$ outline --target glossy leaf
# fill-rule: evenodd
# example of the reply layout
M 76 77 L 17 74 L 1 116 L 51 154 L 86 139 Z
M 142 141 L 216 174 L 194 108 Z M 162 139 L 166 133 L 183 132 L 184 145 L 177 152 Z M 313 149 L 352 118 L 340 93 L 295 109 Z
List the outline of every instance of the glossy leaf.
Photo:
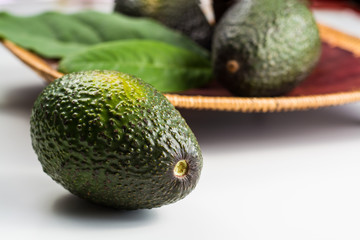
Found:
M 84 51 L 65 57 L 60 63 L 59 70 L 65 73 L 76 72 L 87 70 L 114 70 L 134 75 L 149 83 L 162 92 L 172 92 L 181 91 L 202 86 L 210 81 L 212 77 L 212 70 L 210 61 L 206 58 L 184 49 L 157 41 L 143 40 L 130 40 L 126 41 L 120 41 L 100 44 L 89 48 Z
M 203 56 L 208 56 L 208 52 L 187 37 L 158 23 L 153 20 L 142 18 L 134 18 L 115 13 L 103 13 L 92 11 L 85 11 L 72 14 L 66 14 L 55 12 L 47 12 L 39 15 L 27 17 L 19 17 L 4 12 L 0 13 L 0 38 L 6 38 L 23 47 L 31 50 L 44 57 L 51 58 L 60 58 L 84 49 L 92 45 L 104 42 L 132 39 L 148 39 L 160 41 L 190 50 Z

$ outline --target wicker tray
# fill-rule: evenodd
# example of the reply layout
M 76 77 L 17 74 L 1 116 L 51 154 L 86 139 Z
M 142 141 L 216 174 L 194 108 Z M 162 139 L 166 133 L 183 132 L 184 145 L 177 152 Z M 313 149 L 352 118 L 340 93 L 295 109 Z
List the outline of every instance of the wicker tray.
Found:
M 234 111 L 249 112 L 265 112 L 288 111 L 314 109 L 322 107 L 340 105 L 353 102 L 360 100 L 360 39 L 345 34 L 328 27 L 319 24 L 319 29 L 323 44 L 323 50 L 321 59 L 317 67 L 309 78 L 307 79 L 299 86 L 285 96 L 277 97 L 255 98 L 233 97 L 230 93 L 215 82 L 206 88 L 193 90 L 177 94 L 164 94 L 175 107 L 202 110 Z M 7 48 L 16 56 L 35 71 L 49 83 L 64 74 L 56 71 L 54 65 L 47 61 L 5 39 L 2 44 Z

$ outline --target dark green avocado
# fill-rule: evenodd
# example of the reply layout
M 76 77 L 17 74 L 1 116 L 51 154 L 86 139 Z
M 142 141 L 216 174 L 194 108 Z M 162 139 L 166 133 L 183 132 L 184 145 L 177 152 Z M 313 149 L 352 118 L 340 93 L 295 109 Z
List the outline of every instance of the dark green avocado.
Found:
M 115 11 L 131 16 L 140 17 L 147 17 L 152 18 L 161 22 L 168 27 L 178 30 L 191 38 L 205 48 L 209 49 L 211 45 L 213 30 L 206 18 L 199 5 L 199 0 L 156 0 L 158 1 L 150 0 L 116 0 Z
M 212 58 L 215 77 L 230 91 L 235 95 L 257 97 L 282 95 L 295 87 L 307 77 L 317 63 L 321 52 L 321 43 L 317 26 L 312 14 L 306 5 L 305 1 L 293 0 L 242 0 L 233 5 L 225 14 L 220 21 L 216 29 L 213 42 L 213 53 Z
M 116 208 L 127 209 L 152 208 L 171 203 L 183 198 L 191 192 L 197 184 L 202 166 L 202 156 L 196 138 L 180 114 L 166 98 L 151 86 L 136 78 L 129 75 L 112 71 L 94 71 L 69 74 L 56 80 L 45 88 L 36 101 L 33 108 L 31 119 L 31 133 L 32 145 L 45 172 L 54 180 L 74 194 L 95 203 Z

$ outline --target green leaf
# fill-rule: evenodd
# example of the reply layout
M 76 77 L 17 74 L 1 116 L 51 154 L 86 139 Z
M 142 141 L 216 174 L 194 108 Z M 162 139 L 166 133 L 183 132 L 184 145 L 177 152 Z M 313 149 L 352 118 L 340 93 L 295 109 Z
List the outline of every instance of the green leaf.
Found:
M 162 92 L 172 92 L 181 91 L 202 86 L 210 81 L 212 77 L 212 70 L 210 61 L 206 58 L 184 49 L 157 41 L 145 40 L 126 40 L 114 42 L 104 43 L 89 48 L 84 51 L 73 54 L 66 57 L 60 62 L 59 70 L 65 73 L 76 72 L 88 70 L 114 70 L 134 75 L 149 83 Z
M 4 12 L 0 13 L 0 39 L 5 38 L 27 49 L 29 49 L 44 57 L 51 58 L 60 58 L 84 49 L 92 45 L 104 42 L 129 39 L 146 39 L 162 41 L 179 47 L 187 49 L 203 56 L 209 57 L 209 53 L 204 49 L 185 36 L 162 25 L 150 19 L 129 17 L 115 13 L 111 13 L 107 14 L 94 11 L 86 11 L 73 14 L 65 14 L 54 12 L 47 12 L 39 15 L 27 17 L 19 17 Z

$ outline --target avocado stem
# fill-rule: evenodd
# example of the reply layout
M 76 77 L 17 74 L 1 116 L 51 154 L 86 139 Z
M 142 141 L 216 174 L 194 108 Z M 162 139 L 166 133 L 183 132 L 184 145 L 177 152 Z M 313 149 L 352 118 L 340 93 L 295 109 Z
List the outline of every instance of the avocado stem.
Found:
M 229 60 L 226 65 L 227 71 L 233 74 L 237 72 L 239 70 L 240 66 L 239 62 L 235 60 Z
M 177 162 L 175 166 L 173 172 L 174 170 L 174 175 L 177 177 L 183 177 L 187 174 L 189 166 L 186 160 L 181 160 Z

